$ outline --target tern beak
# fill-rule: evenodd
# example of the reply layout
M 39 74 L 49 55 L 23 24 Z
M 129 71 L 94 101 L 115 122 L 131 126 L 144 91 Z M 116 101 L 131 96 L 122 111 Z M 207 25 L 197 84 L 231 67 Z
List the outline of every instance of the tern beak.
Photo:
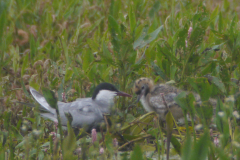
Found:
M 139 95 L 137 95 L 137 101 L 136 102 L 138 103 L 143 95 L 144 95 L 144 92 L 143 89 Z
M 117 91 L 117 96 L 132 97 L 132 95 L 130 95 L 124 92 L 120 91 L 118 93 Z

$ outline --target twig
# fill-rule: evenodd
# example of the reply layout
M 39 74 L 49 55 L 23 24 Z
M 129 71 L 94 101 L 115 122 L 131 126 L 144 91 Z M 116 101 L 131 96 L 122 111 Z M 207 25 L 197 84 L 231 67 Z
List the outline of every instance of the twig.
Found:
M 168 128 L 171 126 L 168 126 L 168 123 L 166 123 L 167 135 L 167 145 L 166 154 L 167 160 L 169 160 L 170 146 L 171 139 L 172 135 L 172 129 L 174 128 L 170 127 L 172 128 Z M 172 122 L 174 118 L 173 117 L 168 105 L 167 104 L 165 100 L 164 95 L 163 93 L 160 93 L 161 97 L 162 95 L 163 102 L 169 113 L 167 114 L 171 114 L 171 116 Z
M 109 125 L 107 119 L 106 115 L 107 116 L 106 114 L 103 114 L 104 120 L 106 124 L 107 128 L 107 132 L 109 132 Z
M 160 93 L 161 96 L 163 100 L 163 102 L 167 110 L 169 111 L 169 107 L 166 102 L 164 97 L 164 93 Z
M 118 150 L 119 150 L 123 148 L 131 143 L 132 143 L 139 140 L 153 136 L 149 134 L 148 135 L 141 137 L 137 138 L 127 142 L 118 148 Z

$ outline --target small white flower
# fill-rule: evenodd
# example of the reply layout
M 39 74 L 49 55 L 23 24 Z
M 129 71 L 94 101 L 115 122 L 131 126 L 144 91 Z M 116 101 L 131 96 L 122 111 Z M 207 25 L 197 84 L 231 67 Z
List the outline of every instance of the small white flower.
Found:
M 101 147 L 99 151 L 100 154 L 103 154 L 104 152 L 104 148 Z
M 222 111 L 218 112 L 218 115 L 221 117 L 225 116 L 224 115 L 224 113 L 225 112 Z
M 239 143 L 235 141 L 232 142 L 232 143 L 235 147 L 240 148 L 240 143 Z
M 197 131 L 202 129 L 203 127 L 203 125 L 201 124 L 199 124 L 195 126 L 195 130 Z
M 238 119 L 240 118 L 240 116 L 238 112 L 236 111 L 235 111 L 232 113 L 235 118 Z

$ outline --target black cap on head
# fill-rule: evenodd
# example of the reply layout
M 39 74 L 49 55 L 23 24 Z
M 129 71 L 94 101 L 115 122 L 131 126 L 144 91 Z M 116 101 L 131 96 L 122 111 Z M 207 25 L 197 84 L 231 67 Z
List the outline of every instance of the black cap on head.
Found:
M 99 84 L 95 89 L 92 96 L 92 99 L 95 99 L 98 93 L 102 90 L 106 90 L 119 92 L 117 88 L 113 85 L 109 83 L 104 82 L 104 83 Z

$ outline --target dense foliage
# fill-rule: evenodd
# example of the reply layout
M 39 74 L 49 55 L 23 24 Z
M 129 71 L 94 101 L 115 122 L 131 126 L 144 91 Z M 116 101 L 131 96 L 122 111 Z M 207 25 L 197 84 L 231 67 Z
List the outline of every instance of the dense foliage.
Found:
M 29 85 L 40 91 L 50 92 L 46 88 L 54 91 L 59 101 L 69 102 L 81 97 L 90 97 L 96 85 L 103 81 L 112 83 L 121 90 L 134 95 L 132 89 L 135 79 L 142 77 L 150 77 L 157 83 L 164 83 L 168 82 L 182 89 L 197 92 L 204 102 L 200 108 L 194 108 L 195 99 L 192 95 L 181 94 L 175 99 L 185 112 L 193 116 L 191 123 L 180 126 L 173 125 L 171 117 L 167 119 L 167 131 L 172 131 L 170 157 L 186 159 L 240 159 L 240 129 L 238 125 L 240 106 L 239 80 L 240 76 L 240 27 L 238 19 L 240 10 L 237 0 L 227 1 L 210 0 L 205 2 L 190 0 L 177 1 L 153 0 L 85 0 L 81 1 L 73 0 L 0 0 L 0 7 L 0 132 L 0 159 L 58 159 L 62 157 L 66 159 L 114 159 L 152 159 L 165 157 L 165 140 L 168 135 L 164 128 L 160 127 L 155 113 L 146 113 L 140 104 L 135 103 L 136 98 L 118 98 L 111 117 L 112 124 L 110 128 L 107 124 L 107 132 L 97 133 L 97 138 L 92 135 L 85 133 L 82 129 L 76 137 L 73 131 L 68 125 L 68 132 L 64 131 L 60 134 L 56 124 L 39 116 L 37 108 L 26 107 L 35 103 L 28 92 Z M 213 109 L 207 102 L 210 97 L 217 99 L 217 107 Z

